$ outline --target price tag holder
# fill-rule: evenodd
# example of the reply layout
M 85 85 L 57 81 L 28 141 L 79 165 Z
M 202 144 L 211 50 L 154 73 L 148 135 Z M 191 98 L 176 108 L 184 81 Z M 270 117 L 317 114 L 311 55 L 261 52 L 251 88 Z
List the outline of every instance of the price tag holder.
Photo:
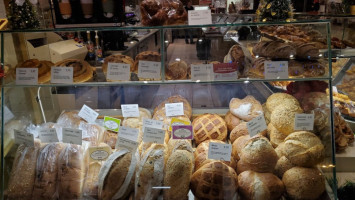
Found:
M 310 130 L 312 131 L 314 127 L 314 114 L 295 114 L 295 118 L 294 127 L 295 130 Z
M 120 127 L 121 120 L 119 119 L 107 116 L 104 116 L 104 127 L 109 130 L 116 132 L 118 132 Z
M 162 121 L 149 119 L 143 118 L 143 133 L 145 129 L 145 127 L 147 127 L 159 129 L 163 129 L 164 123 Z
M 191 125 L 176 125 L 172 126 L 172 139 L 185 139 L 192 140 L 193 138 L 193 130 Z
M 139 61 L 138 68 L 138 76 L 139 78 L 156 79 L 160 79 L 161 77 L 161 64 L 160 62 L 146 61 Z
M 213 79 L 213 64 L 205 64 L 193 65 L 192 63 L 191 68 L 191 80 L 196 82 L 203 81 L 212 81 Z
M 139 129 L 132 128 L 123 126 L 121 126 L 118 133 L 119 137 L 125 138 L 133 141 L 137 141 L 138 140 L 139 130 Z
M 232 145 L 228 144 L 224 144 L 211 142 L 209 143 L 208 158 L 209 159 L 211 159 L 225 161 L 230 161 L 231 159 Z
M 248 122 L 247 123 L 247 127 L 250 137 L 252 137 L 258 134 L 258 133 L 262 132 L 267 129 L 267 126 L 265 120 L 264 115 L 262 114 L 252 120 Z
M 188 13 L 188 24 L 191 25 L 199 25 L 212 24 L 212 21 L 211 10 L 189 10 Z
M 177 103 L 169 103 L 165 104 L 166 117 L 167 116 L 169 117 L 174 116 L 179 116 L 184 115 L 184 110 L 183 103 L 181 102 Z
M 98 113 L 89 107 L 84 104 L 79 113 L 78 112 L 79 117 L 83 118 L 85 120 L 90 123 L 94 123 L 97 118 L 99 114 L 100 113 Z
M 216 81 L 232 81 L 237 79 L 238 77 L 237 68 L 237 64 L 235 63 L 221 63 L 217 64 L 213 64 L 213 71 L 214 77 L 212 78 Z
M 264 62 L 265 78 L 268 79 L 287 79 L 288 77 L 288 61 L 266 61 Z
M 172 118 L 171 121 L 169 128 L 169 131 L 172 131 L 172 126 L 183 125 L 191 125 L 191 122 L 189 121 L 182 120 L 178 118 Z
M 123 117 L 138 117 L 140 116 L 139 107 L 138 109 L 138 104 L 122 104 L 121 107 Z
M 62 131 L 63 143 L 67 143 L 72 144 L 82 145 L 82 130 L 76 129 L 66 128 L 62 128 Z
M 23 144 L 28 147 L 33 147 L 34 145 L 34 138 L 33 134 L 28 133 L 24 131 L 21 131 L 14 129 L 14 135 L 15 143 L 21 145 L 19 144 Z
M 120 148 L 125 148 L 131 152 L 133 153 L 137 150 L 138 144 L 138 142 L 127 139 L 122 137 L 118 137 L 115 148 L 117 149 Z
M 160 144 L 164 144 L 165 134 L 165 130 L 148 127 L 145 127 L 144 132 L 143 138 L 143 142 L 151 142 Z
M 39 137 L 42 143 L 52 143 L 59 142 L 56 130 L 55 128 L 51 128 L 49 129 L 41 129 L 39 132 Z
M 107 74 L 107 79 L 114 81 L 129 81 L 130 79 L 130 64 L 118 63 L 108 63 Z
M 51 83 L 58 83 L 69 84 L 73 83 L 73 67 L 51 67 Z
M 16 68 L 16 84 L 19 85 L 33 85 L 38 84 L 38 68 Z
M 103 161 L 107 159 L 111 153 L 111 148 L 109 146 L 101 147 L 95 146 L 97 147 L 89 147 L 89 151 L 90 159 L 91 162 L 96 161 Z

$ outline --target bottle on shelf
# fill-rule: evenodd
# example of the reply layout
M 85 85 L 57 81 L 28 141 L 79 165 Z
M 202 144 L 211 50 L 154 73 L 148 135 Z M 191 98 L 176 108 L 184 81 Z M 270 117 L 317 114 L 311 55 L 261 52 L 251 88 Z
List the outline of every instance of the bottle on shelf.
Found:
M 79 30 L 77 33 L 77 35 L 75 39 L 78 43 L 83 44 L 84 43 L 83 36 L 82 38 L 81 34 Z
M 103 54 L 102 49 L 100 44 L 98 35 L 98 31 L 96 29 L 95 34 L 95 45 L 96 43 L 95 49 L 95 53 L 96 57 L 95 62 L 96 60 L 96 65 L 101 65 L 103 60 Z
M 91 64 L 94 62 L 95 62 L 95 55 L 94 44 L 91 40 L 90 31 L 87 31 L 87 39 L 86 46 L 88 51 L 87 55 L 85 59 L 87 61 Z

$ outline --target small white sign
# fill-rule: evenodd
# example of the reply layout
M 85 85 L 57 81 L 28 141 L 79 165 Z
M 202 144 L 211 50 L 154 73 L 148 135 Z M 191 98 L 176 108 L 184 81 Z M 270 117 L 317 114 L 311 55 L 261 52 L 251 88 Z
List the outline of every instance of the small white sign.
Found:
M 89 107 L 84 104 L 79 113 L 78 112 L 79 117 L 83 118 L 85 120 L 90 123 L 94 123 L 97 118 L 99 114 L 100 113 L 98 113 Z
M 107 75 L 107 79 L 115 81 L 129 81 L 130 79 L 130 64 L 118 63 L 108 63 Z
M 4 124 L 5 124 L 9 121 L 14 118 L 14 115 L 13 114 L 7 106 L 4 106 Z M 0 113 L 1 115 L 1 111 L 0 109 Z
M 138 69 L 138 76 L 139 78 L 154 79 L 160 79 L 161 77 L 161 62 L 145 61 L 140 60 L 139 62 Z
M 125 148 L 131 152 L 135 152 L 138 146 L 138 142 L 127 139 L 122 137 L 118 137 L 115 148 L 117 149 L 120 148 Z
M 295 130 L 313 130 L 314 126 L 314 114 L 295 114 L 295 118 L 294 127 Z
M 82 130 L 76 129 L 66 128 L 62 128 L 62 131 L 63 143 L 68 143 L 73 144 L 82 145 Z
M 14 135 L 15 143 L 18 144 L 23 144 L 28 147 L 33 147 L 34 145 L 34 138 L 33 134 L 28 133 L 24 131 L 21 131 L 14 129 Z
M 265 78 L 268 79 L 287 79 L 288 77 L 288 61 L 266 61 L 264 62 Z
M 34 85 L 38 84 L 38 68 L 16 68 L 16 84 L 19 85 Z
M 191 67 L 191 80 L 194 81 L 212 81 L 214 76 L 213 68 L 213 64 L 200 64 L 196 65 L 192 64 Z
M 188 13 L 188 24 L 191 25 L 199 25 L 212 24 L 212 21 L 211 10 L 189 10 Z
M 262 114 L 252 120 L 248 122 L 247 121 L 247 126 L 248 132 L 250 136 L 251 137 L 252 137 L 263 131 L 267 129 L 267 126 L 265 120 L 264 115 Z
M 58 83 L 69 84 L 73 83 L 73 67 L 51 67 L 51 83 Z
M 143 142 L 151 142 L 160 144 L 164 144 L 165 134 L 165 130 L 153 128 L 147 127 L 145 127 L 144 132 L 143 138 Z
M 121 108 L 123 117 L 138 117 L 140 116 L 139 107 L 138 109 L 138 104 L 121 104 Z
M 230 161 L 231 159 L 232 145 L 228 144 L 224 144 L 211 142 L 209 143 L 208 158 L 208 159 L 212 159 L 224 161 Z
M 183 103 L 181 102 L 177 103 L 169 103 L 165 104 L 166 117 L 167 116 L 169 117 L 174 116 L 179 116 L 184 115 L 184 110 Z
M 333 94 L 338 94 L 338 91 L 336 86 L 332 86 Z
M 57 135 L 56 129 L 54 128 L 51 128 L 47 129 L 41 129 L 39 132 L 39 137 L 42 143 L 52 143 L 59 142 Z
M 139 129 L 132 128 L 123 126 L 121 126 L 118 133 L 118 137 L 120 137 L 128 139 L 133 141 L 137 141 L 138 140 L 139 130 Z
M 143 133 L 146 126 L 147 127 L 159 129 L 163 129 L 164 124 L 163 121 L 155 120 L 151 119 L 143 118 Z

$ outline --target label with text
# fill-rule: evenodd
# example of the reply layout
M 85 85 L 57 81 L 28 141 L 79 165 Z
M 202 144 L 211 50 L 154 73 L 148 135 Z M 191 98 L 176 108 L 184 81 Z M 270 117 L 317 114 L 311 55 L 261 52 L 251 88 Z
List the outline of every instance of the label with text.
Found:
M 15 144 L 23 144 L 28 147 L 33 147 L 34 145 L 34 135 L 26 132 L 25 131 L 21 131 L 14 129 L 14 134 Z
M 191 125 L 176 125 L 172 126 L 172 139 L 187 139 L 192 140 L 193 138 L 193 130 Z
M 67 143 L 72 144 L 82 145 L 82 130 L 76 129 L 66 128 L 62 128 L 62 131 L 63 143 Z
M 164 144 L 165 134 L 165 130 L 153 128 L 147 127 L 145 127 L 143 137 L 143 142 L 151 142 L 160 144 Z
M 121 108 L 123 117 L 138 117 L 140 116 L 139 107 L 138 109 L 138 104 L 121 104 Z
M 264 115 L 262 114 L 252 120 L 248 122 L 247 121 L 247 126 L 248 132 L 251 138 L 252 137 L 256 135 L 261 132 L 262 132 L 267 129 L 267 126 L 265 120 Z
M 208 155 L 208 159 L 212 159 L 224 161 L 230 161 L 231 159 L 232 145 L 228 144 L 224 144 L 211 142 L 209 144 Z
M 217 81 L 230 81 L 235 80 L 238 78 L 237 67 L 237 63 L 219 63 L 217 64 L 213 64 L 213 71 L 214 75 L 213 79 Z
M 165 106 L 166 116 L 170 117 L 173 116 L 179 116 L 184 115 L 184 110 L 183 103 L 181 102 L 177 103 L 166 103 Z
M 122 137 L 118 137 L 115 148 L 117 149 L 120 148 L 125 148 L 131 152 L 133 153 L 137 150 L 138 144 L 138 142 L 127 139 Z
M 191 125 L 191 122 L 189 121 L 182 120 L 178 118 L 172 118 L 171 121 L 169 128 L 169 131 L 172 131 L 172 126 L 185 125 Z
M 121 121 L 120 119 L 115 118 L 107 116 L 104 116 L 104 127 L 109 130 L 116 132 L 118 132 L 120 127 Z
M 79 113 L 78 112 L 79 117 L 83 118 L 85 120 L 90 123 L 94 123 L 97 118 L 99 115 L 99 113 L 98 113 L 89 107 L 84 104 Z
M 213 73 L 213 64 L 202 64 L 194 65 L 196 64 L 191 64 L 191 80 L 194 81 L 212 81 L 213 79 L 214 74 Z
M 38 84 L 38 68 L 16 68 L 16 84 L 19 85 L 33 85 Z
M 48 129 L 41 129 L 39 132 L 39 137 L 42 143 L 52 143 L 59 142 L 56 130 L 55 128 L 50 128 Z
M 314 126 L 314 114 L 295 114 L 295 118 L 294 127 L 295 130 L 313 130 Z
M 163 121 L 150 119 L 144 118 L 143 119 L 143 129 L 142 129 L 144 133 L 145 126 L 146 127 L 147 127 L 159 129 L 163 129 L 164 124 Z
M 107 159 L 111 153 L 111 148 L 108 146 L 103 147 L 99 147 L 95 146 L 97 147 L 89 147 L 89 151 L 90 159 L 91 162 L 96 161 L 103 161 Z
M 188 13 L 188 24 L 191 25 L 199 25 L 212 24 L 212 19 L 211 10 L 189 10 Z
M 133 128 L 122 126 L 121 126 L 118 133 L 119 137 L 125 138 L 133 141 L 137 141 L 138 140 L 139 130 L 140 129 Z
M 139 61 L 138 70 L 138 76 L 139 78 L 156 79 L 160 79 L 161 77 L 161 62 L 145 61 Z
M 118 63 L 108 63 L 107 74 L 107 79 L 115 81 L 129 81 L 130 79 L 130 64 Z
M 266 61 L 264 62 L 265 78 L 268 79 L 287 79 L 288 77 L 288 61 Z
M 68 84 L 73 83 L 73 67 L 51 67 L 51 83 L 59 83 Z

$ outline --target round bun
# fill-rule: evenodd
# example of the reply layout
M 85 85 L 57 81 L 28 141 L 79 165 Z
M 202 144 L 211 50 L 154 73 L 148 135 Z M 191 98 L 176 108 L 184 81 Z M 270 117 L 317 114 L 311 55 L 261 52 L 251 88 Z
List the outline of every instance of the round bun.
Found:
M 271 118 L 271 122 L 274 127 L 279 131 L 287 135 L 288 135 L 296 130 L 294 128 L 295 114 L 299 113 L 297 114 L 303 113 L 303 111 L 299 106 L 295 105 L 283 106 L 285 105 L 279 105 L 273 112 L 272 110 Z
M 247 124 L 246 122 L 242 122 L 234 128 L 231 132 L 230 135 L 230 140 L 232 144 L 238 137 L 246 135 L 250 134 L 248 132 Z
M 240 137 L 239 137 L 233 142 L 232 147 L 232 155 L 235 160 L 240 160 L 240 156 L 239 155 L 241 151 L 250 138 L 250 136 L 248 135 L 244 135 Z
M 231 131 L 237 126 L 241 123 L 241 120 L 237 117 L 233 115 L 230 111 L 228 111 L 225 116 L 225 119 L 229 133 Z
M 325 190 L 325 180 L 323 176 L 318 169 L 311 168 L 295 167 L 286 171 L 283 176 L 282 180 L 285 186 L 287 194 L 293 199 L 301 199 L 314 200 L 318 198 Z
M 212 162 L 207 164 L 203 166 L 192 175 L 190 185 L 192 193 L 199 199 L 210 199 L 219 200 L 232 199 L 236 194 L 238 186 L 238 178 L 236 172 L 230 167 L 226 165 L 221 162 L 215 161 L 217 162 Z
M 271 113 L 275 109 L 280 105 L 284 105 L 286 107 L 289 105 L 295 105 L 299 107 L 300 107 L 299 103 L 297 99 L 291 95 L 286 93 L 275 93 L 268 97 L 268 98 L 266 102 L 266 107 Z
M 252 96 L 249 95 L 244 98 L 245 99 L 232 98 L 229 104 L 230 112 L 234 115 L 243 120 L 248 121 L 249 121 L 262 114 L 263 114 L 263 110 L 261 105 L 259 101 L 258 101 Z
M 278 131 L 272 124 L 273 123 L 269 123 L 267 129 L 270 140 L 270 142 L 275 149 L 280 143 L 282 143 L 287 136 L 287 135 L 284 134 Z
M 275 169 L 274 174 L 275 174 L 280 178 L 282 178 L 284 173 L 288 170 L 296 166 L 290 162 L 285 156 L 282 156 L 278 161 L 275 167 Z
M 163 120 L 168 117 L 166 115 L 165 104 L 170 103 L 178 103 L 182 102 L 183 103 L 184 111 L 184 116 L 190 119 L 191 119 L 192 113 L 192 109 L 190 104 L 187 99 L 179 95 L 175 95 L 168 98 L 159 104 L 154 110 L 153 115 L 153 119 L 159 120 Z
M 73 81 L 76 83 L 86 82 L 91 80 L 93 77 L 93 71 L 94 73 L 92 66 L 87 62 L 82 60 L 76 59 L 68 59 L 61 61 L 54 64 L 55 67 L 73 67 Z
M 279 158 L 282 158 L 280 157 L 284 156 L 284 152 L 283 151 L 285 144 L 284 142 L 280 143 L 275 149 L 275 151 Z
M 131 57 L 124 55 L 110 55 L 104 59 L 104 62 L 102 66 L 102 71 L 103 69 L 104 74 L 106 74 L 108 69 L 108 64 L 111 63 L 118 63 L 129 64 L 130 66 L 130 72 L 134 72 L 136 73 L 138 72 L 138 68 L 134 68 L 134 61 Z
M 206 140 L 213 139 L 218 140 L 225 141 L 227 137 L 227 126 L 225 122 L 221 117 L 216 114 L 204 114 L 194 119 L 192 123 L 194 135 L 194 138 L 196 142 L 196 144 L 200 144 L 202 142 Z
M 182 80 L 187 79 L 187 73 L 188 75 L 187 69 L 188 71 L 188 66 L 186 62 L 182 60 L 178 61 L 176 61 L 171 63 L 167 66 L 165 74 L 166 74 L 166 79 L 169 80 Z

